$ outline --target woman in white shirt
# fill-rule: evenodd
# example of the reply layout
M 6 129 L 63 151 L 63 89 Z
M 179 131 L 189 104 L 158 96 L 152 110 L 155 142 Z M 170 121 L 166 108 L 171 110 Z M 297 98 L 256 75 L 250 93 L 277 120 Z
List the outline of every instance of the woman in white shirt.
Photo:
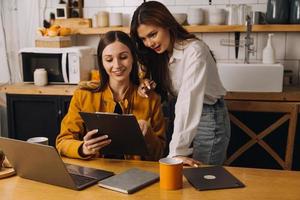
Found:
M 176 21 L 168 9 L 161 3 L 154 1 L 149 1 L 141 4 L 135 11 L 131 23 L 131 28 L 130 33 L 132 38 L 137 46 L 139 52 L 140 62 L 146 78 L 140 85 L 140 95 L 147 97 L 147 91 L 152 89 L 156 86 L 155 90 L 162 96 L 162 99 L 172 96 L 176 98 L 174 126 L 172 137 L 169 147 L 169 153 L 168 157 L 175 157 L 182 160 L 186 164 L 193 166 L 203 163 L 207 164 L 220 165 L 225 161 L 227 148 L 230 136 L 230 124 L 227 109 L 223 99 L 226 92 L 222 85 L 218 74 L 215 60 L 206 44 L 187 31 L 179 24 Z

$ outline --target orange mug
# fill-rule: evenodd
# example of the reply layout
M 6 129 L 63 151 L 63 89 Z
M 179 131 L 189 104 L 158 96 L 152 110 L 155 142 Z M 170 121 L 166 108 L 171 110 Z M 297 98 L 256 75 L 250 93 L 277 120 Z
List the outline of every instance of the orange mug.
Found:
M 160 188 L 163 189 L 170 190 L 174 190 L 181 189 L 182 187 L 182 175 L 183 165 L 182 161 L 174 158 L 163 158 L 159 160 L 160 176 Z

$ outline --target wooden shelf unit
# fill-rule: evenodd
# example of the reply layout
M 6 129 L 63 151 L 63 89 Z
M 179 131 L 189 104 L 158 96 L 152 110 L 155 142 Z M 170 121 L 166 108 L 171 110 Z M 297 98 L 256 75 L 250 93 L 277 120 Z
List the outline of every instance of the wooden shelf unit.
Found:
M 211 33 L 230 32 L 245 32 L 247 28 L 243 25 L 196 25 L 194 26 L 184 26 L 189 32 L 196 33 Z M 300 32 L 300 25 L 253 25 L 252 30 L 254 32 Z M 82 35 L 90 35 L 103 34 L 109 31 L 114 30 L 118 30 L 123 31 L 127 33 L 129 33 L 129 27 L 106 27 L 102 28 L 79 28 L 74 30 L 74 33 Z

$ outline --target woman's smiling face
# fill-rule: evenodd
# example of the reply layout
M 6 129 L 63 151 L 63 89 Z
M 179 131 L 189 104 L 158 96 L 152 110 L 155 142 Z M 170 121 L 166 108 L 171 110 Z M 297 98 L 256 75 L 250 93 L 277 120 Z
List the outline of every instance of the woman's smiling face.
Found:
M 122 43 L 118 41 L 115 41 L 104 48 L 102 55 L 102 60 L 104 68 L 107 73 L 109 77 L 109 80 L 112 81 L 122 82 L 126 81 L 126 82 L 130 80 L 129 76 L 132 69 L 133 62 L 133 58 L 130 50 L 127 46 Z

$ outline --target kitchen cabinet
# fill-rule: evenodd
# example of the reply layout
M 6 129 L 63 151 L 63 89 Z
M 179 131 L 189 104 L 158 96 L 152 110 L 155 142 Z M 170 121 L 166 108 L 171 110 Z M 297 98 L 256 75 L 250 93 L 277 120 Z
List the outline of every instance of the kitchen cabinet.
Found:
M 300 160 L 298 159 L 300 155 L 300 121 L 298 114 L 300 111 L 300 92 L 299 87 L 285 89 L 282 93 L 264 93 L 229 92 L 226 97 L 227 105 L 230 113 L 231 127 L 231 138 L 228 150 L 228 155 L 225 164 L 233 166 L 253 167 L 258 168 L 291 169 L 300 170 Z
M 6 94 L 7 100 L 8 133 L 10 138 L 14 138 L 22 140 L 27 140 L 28 138 L 40 136 L 47 137 L 49 138 L 49 144 L 54 146 L 56 137 L 60 130 L 60 125 L 61 121 L 67 112 L 71 98 L 71 96 L 42 95 L 35 95 L 13 94 Z

